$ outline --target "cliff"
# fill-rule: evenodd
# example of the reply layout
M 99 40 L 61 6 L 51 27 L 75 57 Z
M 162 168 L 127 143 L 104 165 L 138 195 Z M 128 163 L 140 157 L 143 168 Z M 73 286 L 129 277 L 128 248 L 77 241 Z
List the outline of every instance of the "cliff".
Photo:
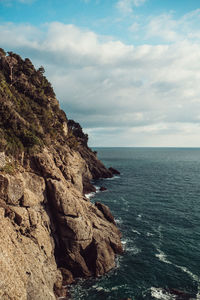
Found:
M 0 300 L 53 300 L 66 295 L 65 285 L 72 282 L 77 277 L 100 276 L 115 266 L 115 255 L 122 252 L 120 233 L 115 224 L 114 219 L 107 206 L 100 203 L 93 204 L 85 197 L 85 193 L 94 190 L 90 179 L 111 177 L 112 173 L 97 159 L 96 155 L 87 145 L 88 137 L 83 132 L 79 124 L 67 118 L 65 114 L 60 108 L 52 87 L 44 75 L 43 66 L 36 70 L 29 59 L 24 60 L 18 55 L 11 52 L 7 54 L 0 48 Z

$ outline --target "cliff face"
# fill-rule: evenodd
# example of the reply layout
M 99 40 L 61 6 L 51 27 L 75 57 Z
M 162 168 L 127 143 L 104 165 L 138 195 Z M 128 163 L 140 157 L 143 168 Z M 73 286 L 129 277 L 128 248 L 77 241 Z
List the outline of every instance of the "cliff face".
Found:
M 44 71 L 42 67 L 36 70 L 29 59 L 22 60 L 20 56 L 12 53 L 7 54 L 0 48 L 0 212 L 0 298 L 4 300 L 10 299 L 23 300 L 49 300 L 66 294 L 63 286 L 73 281 L 75 277 L 99 276 L 105 273 L 115 266 L 115 255 L 122 252 L 122 246 L 120 240 L 120 233 L 110 212 L 108 207 L 100 203 L 93 204 L 85 197 L 85 193 L 94 189 L 90 182 L 93 179 L 112 176 L 112 172 L 106 169 L 87 145 L 88 136 L 83 133 L 79 124 L 66 118 L 65 113 L 60 109 L 51 85 L 43 75 Z

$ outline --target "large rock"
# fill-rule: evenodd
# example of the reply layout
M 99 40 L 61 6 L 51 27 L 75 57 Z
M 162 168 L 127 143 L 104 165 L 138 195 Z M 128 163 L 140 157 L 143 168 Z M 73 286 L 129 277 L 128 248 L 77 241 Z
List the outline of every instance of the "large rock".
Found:
M 121 235 L 115 224 L 114 219 L 108 207 L 100 203 L 92 204 L 84 197 L 84 180 L 89 181 L 92 176 L 83 158 L 66 147 L 58 151 L 47 149 L 33 157 L 28 169 L 22 169 L 13 175 L 0 173 L 0 208 L 1 212 L 0 227 L 1 242 L 0 247 L 0 296 L 2 300 L 12 299 L 47 300 L 55 299 L 55 295 L 66 295 L 66 291 L 60 284 L 58 266 L 67 270 L 75 277 L 83 277 L 103 275 L 115 266 L 115 256 L 123 251 L 120 239 Z M 72 275 L 68 281 L 73 281 Z
M 108 170 L 114 175 L 120 175 L 120 172 L 119 171 L 112 167 L 111 166 Z
M 110 211 L 109 207 L 99 202 L 95 202 L 95 206 L 101 211 L 106 219 L 110 222 L 114 224 L 116 224 L 113 216 Z
M 6 201 L 10 204 L 15 205 L 19 205 L 20 199 L 22 198 L 24 190 L 23 182 L 22 179 L 17 176 L 13 176 L 0 174 L 0 198 L 4 199 Z
M 42 163 L 39 167 L 42 173 L 46 175 L 48 201 L 54 211 L 54 220 L 58 241 L 57 249 L 59 253 L 59 260 L 76 276 L 80 276 L 101 275 L 114 267 L 115 263 L 115 255 L 122 252 L 122 247 L 120 239 L 121 235 L 115 224 L 114 219 L 108 207 L 99 203 L 95 205 L 87 201 L 83 198 L 82 189 L 79 185 L 75 185 L 71 180 L 66 180 L 70 177 L 71 167 L 64 162 L 67 167 L 64 171 L 68 170 L 68 174 L 63 175 L 59 175 L 59 179 L 53 175 L 56 173 L 59 174 L 60 170 L 56 165 L 58 158 L 56 163 L 52 163 L 52 173 L 46 171 L 46 164 Z M 80 164 L 81 170 L 75 174 L 82 174 L 82 179 L 85 174 L 81 172 L 85 169 L 84 163 L 80 163 L 82 159 L 75 154 L 73 163 L 76 167 Z M 47 154 L 45 160 L 49 160 Z M 58 172 L 55 171 L 57 167 Z M 37 162 L 40 163 L 39 159 Z M 77 162 L 75 160 L 76 156 Z

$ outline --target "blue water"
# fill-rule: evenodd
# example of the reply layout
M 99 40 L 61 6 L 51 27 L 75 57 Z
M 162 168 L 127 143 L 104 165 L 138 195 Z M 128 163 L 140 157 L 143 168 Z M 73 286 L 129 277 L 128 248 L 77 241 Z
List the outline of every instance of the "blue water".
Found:
M 96 186 L 104 186 L 109 190 L 98 193 L 90 201 L 100 201 L 109 206 L 116 219 L 123 236 L 122 240 L 125 250 L 124 255 L 117 258 L 117 267 L 106 275 L 97 279 L 81 280 L 72 289 L 72 298 L 76 300 L 81 299 L 94 300 L 107 299 L 116 300 L 128 297 L 132 299 L 200 299 L 200 149 L 152 148 L 97 148 L 98 156 L 107 167 L 112 166 L 120 171 L 121 175 L 111 179 L 95 181 Z M 171 289 L 179 290 L 185 293 L 185 298 L 179 298 L 172 295 Z

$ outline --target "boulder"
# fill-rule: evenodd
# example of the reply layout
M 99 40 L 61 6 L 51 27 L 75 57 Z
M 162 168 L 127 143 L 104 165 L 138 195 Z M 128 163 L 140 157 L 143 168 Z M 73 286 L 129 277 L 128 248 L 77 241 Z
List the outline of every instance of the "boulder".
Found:
M 83 177 L 83 194 L 88 194 L 92 192 L 96 192 L 96 189 L 94 185 L 92 185 L 92 184 L 88 178 L 87 177 Z
M 108 169 L 113 175 L 120 175 L 120 172 L 117 170 L 111 167 Z
M 106 219 L 110 222 L 114 224 L 116 224 L 113 216 L 110 211 L 110 209 L 108 208 L 109 207 L 99 202 L 95 202 L 95 206 L 101 211 Z
M 101 188 L 100 186 L 100 191 L 106 191 L 108 189 L 103 186 Z
M 61 270 L 63 280 L 62 281 L 62 286 L 64 286 L 74 283 L 74 281 L 75 281 L 71 272 L 65 268 L 60 268 L 60 272 Z

